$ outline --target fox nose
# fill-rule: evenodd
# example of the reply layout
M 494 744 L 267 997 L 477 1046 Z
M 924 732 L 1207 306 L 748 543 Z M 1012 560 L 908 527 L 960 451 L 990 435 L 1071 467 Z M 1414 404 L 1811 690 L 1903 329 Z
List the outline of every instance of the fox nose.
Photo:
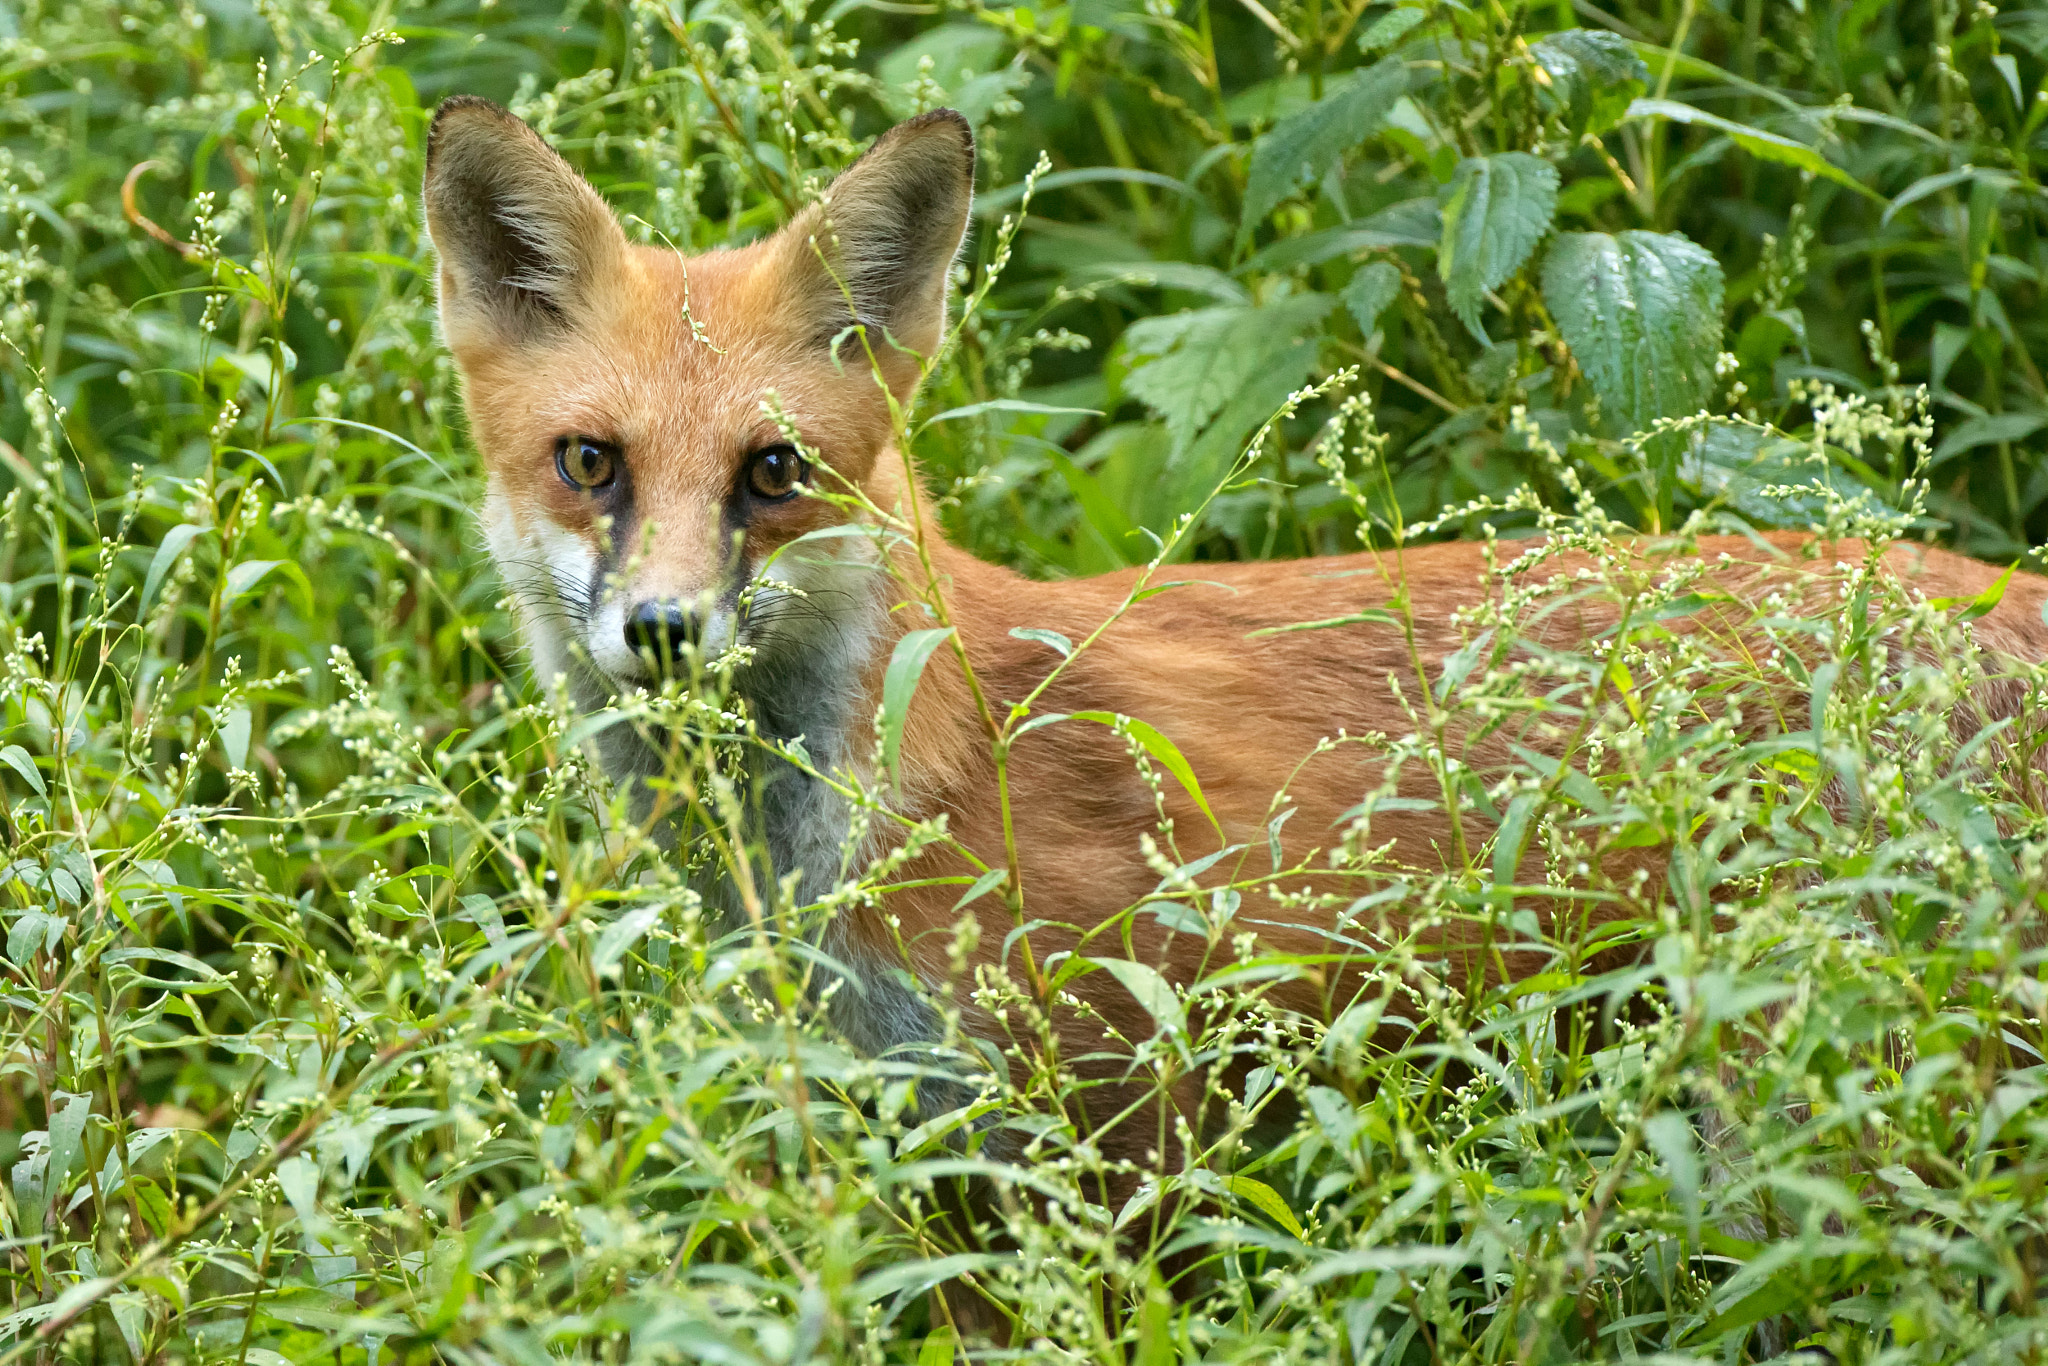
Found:
M 696 614 L 675 603 L 655 601 L 641 604 L 628 615 L 624 627 L 627 647 L 636 654 L 650 654 L 655 662 L 663 665 L 678 662 L 683 658 L 686 646 L 695 647 L 699 637 L 699 622 Z

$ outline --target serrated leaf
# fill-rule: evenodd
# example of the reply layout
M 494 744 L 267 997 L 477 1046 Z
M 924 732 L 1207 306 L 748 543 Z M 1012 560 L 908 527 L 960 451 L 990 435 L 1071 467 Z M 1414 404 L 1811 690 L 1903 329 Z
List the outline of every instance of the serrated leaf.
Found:
M 1264 308 L 1224 306 L 1141 320 L 1126 329 L 1124 345 L 1136 363 L 1123 387 L 1165 419 L 1174 449 L 1183 451 L 1206 424 L 1248 383 L 1267 370 L 1304 330 L 1320 322 L 1336 302 L 1330 295 L 1292 295 Z
M 146 612 L 153 600 L 159 586 L 175 563 L 192 541 L 211 528 L 185 523 L 172 528 L 159 545 L 145 576 L 139 610 Z
M 1477 338 L 1487 341 L 1478 313 L 1485 294 L 1520 268 L 1549 230 L 1556 205 L 1559 179 L 1556 169 L 1542 159 L 1521 151 L 1461 160 L 1442 196 L 1443 229 L 1438 252 L 1438 271 L 1453 311 Z
M 1598 134 L 1620 122 L 1631 103 L 1647 89 L 1650 73 L 1639 55 L 1627 41 L 1613 32 L 1574 28 L 1547 35 L 1531 45 L 1531 53 L 1550 84 L 1550 96 L 1578 130 Z
M 1410 7 L 1403 7 L 1381 16 L 1362 32 L 1358 41 L 1359 50 L 1367 55 L 1389 49 L 1405 37 L 1427 17 L 1423 9 Z
M 1679 467 L 1679 476 L 1704 498 L 1723 500 L 1746 520 L 1758 526 L 1800 528 L 1826 516 L 1830 488 L 1841 498 L 1882 503 L 1871 489 L 1846 470 L 1825 461 L 1816 461 L 1808 445 L 1759 428 L 1716 421 L 1688 442 Z
M 907 633 L 896 643 L 884 679 L 882 705 L 878 722 L 882 735 L 884 767 L 893 783 L 898 781 L 898 760 L 910 703 L 930 654 L 951 634 L 951 628 L 930 628 Z
M 1319 178 L 1328 172 L 1342 155 L 1377 130 L 1398 99 L 1407 92 L 1409 76 L 1404 62 L 1391 57 L 1331 85 L 1317 103 L 1281 122 L 1259 140 L 1252 154 L 1237 241 L 1241 248 L 1256 227 L 1304 178 Z
M 1712 256 L 1683 236 L 1635 230 L 1619 234 L 1575 233 L 1561 235 L 1549 249 L 1542 276 L 1542 293 L 1562 336 L 1602 403 L 1603 424 L 1611 435 L 1628 436 L 1644 430 L 1656 417 L 1687 415 L 1701 410 L 1711 398 L 1722 337 L 1723 272 Z
M 1362 333 L 1368 337 L 1377 329 L 1379 316 L 1398 297 L 1402 282 L 1399 269 L 1386 261 L 1374 261 L 1360 268 L 1341 292 L 1339 297 L 1358 324 Z
M 1877 202 L 1886 202 L 1883 197 L 1823 157 L 1816 149 L 1780 135 L 1739 123 L 1674 101 L 1662 99 L 1636 99 L 1628 108 L 1626 118 L 1662 117 L 1674 122 L 1703 127 L 1722 133 L 1751 155 L 1792 166 L 1843 185 Z

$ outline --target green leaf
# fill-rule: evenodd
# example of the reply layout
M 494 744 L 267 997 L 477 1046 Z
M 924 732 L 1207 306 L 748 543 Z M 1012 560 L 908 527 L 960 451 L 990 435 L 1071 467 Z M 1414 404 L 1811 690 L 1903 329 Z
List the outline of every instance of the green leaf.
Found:
M 1957 425 L 1938 445 L 1933 460 L 1936 465 L 1976 447 L 2021 441 L 2048 425 L 2048 413 L 2019 411 L 1981 415 L 1970 418 Z
M 1368 55 L 1391 48 L 1405 37 L 1427 17 L 1423 8 L 1403 7 L 1381 16 L 1362 32 L 1358 41 L 1359 51 Z
M 1305 1233 L 1293 1211 L 1276 1191 L 1264 1183 L 1248 1177 L 1231 1176 L 1224 1178 L 1224 1185 L 1235 1195 L 1251 1204 L 1297 1238 L 1305 1238 Z
M 1132 562 L 1134 555 L 1143 556 L 1131 539 L 1138 529 L 1121 507 L 1103 489 L 1099 481 L 1063 452 L 1049 449 L 1046 454 L 1079 506 L 1087 523 L 1100 537 L 1105 549 L 1113 558 L 1111 564 L 1119 566 Z
M 592 953 L 592 969 L 602 977 L 616 971 L 630 947 L 641 939 L 661 920 L 661 908 L 657 905 L 644 905 L 632 909 L 607 926 L 599 937 Z
M 1185 1035 L 1187 1028 L 1185 1007 L 1169 982 L 1153 968 L 1123 957 L 1090 957 L 1086 961 L 1110 973 L 1151 1016 L 1161 1031 L 1175 1035 Z
M 208 531 L 208 527 L 185 523 L 171 528 L 159 545 L 145 576 L 139 611 L 147 611 L 161 582 L 180 556 L 193 540 Z
M 20 745 L 9 745 L 0 750 L 0 759 L 17 772 L 34 790 L 39 796 L 47 796 L 47 788 L 32 756 Z
M 1008 874 L 1006 867 L 1000 865 L 989 869 L 976 878 L 951 910 L 957 912 L 986 894 L 1005 881 Z
M 1981 593 L 1972 597 L 1944 597 L 1930 600 L 1930 605 L 1943 610 L 1958 608 L 1962 609 L 1953 620 L 1959 623 L 1973 621 L 1990 614 L 2000 603 L 2017 568 L 2016 560 L 1996 581 Z
M 1634 100 L 1626 112 L 1629 119 L 1659 117 L 1683 124 L 1703 127 L 1726 135 L 1739 147 L 1754 156 L 1792 166 L 1843 185 L 1877 202 L 1885 202 L 1884 198 L 1826 159 L 1814 148 L 1777 134 L 1752 127 L 1670 100 L 1652 98 Z
M 1526 261 L 1552 225 L 1560 179 L 1553 165 L 1523 151 L 1462 160 L 1442 195 L 1443 226 L 1437 265 L 1452 310 L 1478 339 L 1488 340 L 1479 319 L 1484 294 L 1503 282 Z
M 1358 324 L 1362 333 L 1369 338 L 1376 329 L 1379 316 L 1399 295 L 1402 284 L 1399 268 L 1385 261 L 1374 261 L 1360 268 L 1341 292 L 1339 297 Z
M 952 632 L 950 628 L 928 628 L 907 633 L 896 643 L 884 678 L 882 706 L 878 723 L 882 734 L 884 768 L 893 783 L 899 783 L 898 758 L 910 703 L 924 668 L 931 654 Z
M 1095 409 L 1055 406 L 1014 399 L 999 399 L 970 404 L 944 411 L 925 419 L 920 429 L 941 422 L 957 420 L 994 412 L 1011 412 L 1023 414 L 1101 416 L 1101 411 Z
M 1111 182 L 1139 184 L 1173 192 L 1189 198 L 1199 197 L 1184 182 L 1158 172 L 1112 166 L 1096 166 L 1057 171 L 1039 177 L 1035 183 L 1035 193 L 1076 185 Z M 972 211 L 975 216 L 990 217 L 1017 203 L 1024 197 L 1025 182 L 1019 181 L 975 197 Z
M 1648 88 L 1649 70 L 1628 41 L 1613 32 L 1574 28 L 1547 35 L 1531 44 L 1531 53 L 1550 84 L 1549 96 L 1579 131 L 1599 134 L 1623 120 L 1630 104 Z
M 1230 275 L 1213 267 L 1182 261 L 1138 261 L 1084 263 L 1072 271 L 1076 278 L 1090 282 L 1113 282 L 1139 286 L 1157 287 L 1207 295 L 1221 303 L 1250 303 L 1250 296 L 1245 287 Z
M 1434 195 L 1404 201 L 1361 220 L 1269 244 L 1239 264 L 1236 272 L 1245 275 L 1315 264 L 1366 249 L 1407 246 L 1435 247 L 1441 235 L 1441 214 Z
M 218 732 L 224 755 L 232 769 L 245 769 L 251 736 L 252 718 L 250 708 L 245 705 L 233 708 L 221 719 Z
M 1241 249 L 1259 223 L 1306 178 L 1321 178 L 1345 153 L 1376 131 L 1410 84 L 1405 62 L 1391 57 L 1331 85 L 1319 102 L 1278 124 L 1257 142 L 1251 159 L 1237 241 Z
M 1044 644 L 1055 650 L 1064 657 L 1071 656 L 1074 648 L 1072 640 L 1062 633 L 1044 628 L 1017 627 L 1008 632 L 1012 637 Z
M 272 570 L 285 562 L 279 560 L 257 560 L 238 563 L 231 567 L 226 576 L 224 594 L 224 601 L 233 601 L 250 591 Z
M 31 910 L 23 913 L 9 929 L 7 940 L 7 958 L 18 966 L 27 966 L 38 953 L 53 953 L 62 941 L 64 930 L 68 923 L 63 917 L 40 911 Z
M 1267 307 L 1223 306 L 1140 320 L 1125 330 L 1124 345 L 1135 366 L 1124 382 L 1125 391 L 1164 417 L 1175 450 L 1184 450 L 1212 417 L 1247 384 L 1268 369 L 1302 332 L 1320 322 L 1336 302 L 1326 294 L 1305 294 L 1286 297 Z
M 1515 797 L 1510 803 L 1497 835 L 1492 862 L 1493 881 L 1497 885 L 1514 885 L 1530 836 L 1529 821 L 1538 801 L 1535 793 L 1523 793 Z
M 1071 719 L 1086 720 L 1113 727 L 1121 722 L 1132 738 L 1174 776 L 1209 821 L 1220 839 L 1224 836 L 1220 824 L 1211 809 L 1191 766 L 1173 743 L 1149 724 L 1130 717 L 1107 711 L 1082 711 L 1071 714 Z
M 1691 1124 L 1681 1113 L 1666 1110 L 1654 1115 L 1644 1121 L 1644 1133 L 1647 1144 L 1659 1159 L 1675 1193 L 1679 1196 L 1690 1231 L 1697 1237 L 1701 1214 L 1700 1192 L 1702 1169 Z
M 1542 276 L 1542 293 L 1565 341 L 1602 403 L 1604 423 L 1611 435 L 1626 436 L 1642 431 L 1656 418 L 1699 412 L 1711 398 L 1722 337 L 1722 270 L 1713 257 L 1683 236 L 1636 230 L 1619 234 L 1575 233 L 1561 235 L 1549 249 Z
M 74 1164 L 83 1151 L 83 1133 L 93 1105 L 91 1095 L 53 1091 L 49 1098 L 48 1147 L 49 1156 L 46 1171 L 46 1190 L 54 1200 L 61 1192 Z
M 919 1346 L 916 1366 L 950 1366 L 956 1351 L 957 1335 L 952 1327 L 943 1325 L 930 1332 Z

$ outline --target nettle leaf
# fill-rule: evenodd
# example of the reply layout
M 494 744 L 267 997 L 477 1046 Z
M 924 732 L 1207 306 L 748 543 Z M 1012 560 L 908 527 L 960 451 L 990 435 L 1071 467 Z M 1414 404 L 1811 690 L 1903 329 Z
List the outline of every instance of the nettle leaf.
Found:
M 1644 430 L 1656 418 L 1698 413 L 1711 398 L 1722 337 L 1723 275 L 1713 256 L 1681 235 L 1632 230 L 1620 234 L 1574 233 L 1560 235 L 1547 254 L 1542 277 L 1542 294 L 1563 337 L 1602 404 L 1604 426 L 1611 435 L 1628 436 Z
M 1649 72 L 1640 56 L 1621 35 L 1602 30 L 1571 29 L 1547 35 L 1531 45 L 1531 51 L 1541 71 L 1550 78 L 1549 95 L 1577 129 L 1598 134 L 1616 125 L 1625 117 L 1631 103 L 1648 88 Z
M 1319 102 L 1279 123 L 1259 140 L 1252 155 L 1237 242 L 1241 248 L 1256 226 L 1306 178 L 1319 178 L 1328 172 L 1342 155 L 1377 130 L 1409 85 L 1406 63 L 1391 57 L 1331 85 Z
M 1358 41 L 1360 51 L 1368 54 L 1389 49 L 1398 43 L 1423 22 L 1427 16 L 1423 8 L 1403 7 L 1392 11 L 1380 17 L 1362 32 Z
M 1462 160 L 1442 194 L 1443 231 L 1438 251 L 1438 267 L 1452 309 L 1469 330 L 1482 341 L 1488 340 L 1480 321 L 1480 306 L 1486 293 L 1504 281 L 1526 261 L 1551 226 L 1560 180 L 1556 169 L 1543 159 L 1521 151 Z
M 1292 295 L 1264 308 L 1230 305 L 1141 320 L 1125 330 L 1125 345 L 1135 367 L 1125 380 L 1124 389 L 1164 417 L 1174 448 L 1183 450 L 1210 420 L 1247 384 L 1289 350 L 1298 335 L 1320 322 L 1337 302 L 1326 294 Z
M 1378 325 L 1378 318 L 1399 295 L 1402 283 L 1399 269 L 1385 260 L 1369 263 L 1358 270 L 1339 296 L 1365 335 L 1369 338 Z

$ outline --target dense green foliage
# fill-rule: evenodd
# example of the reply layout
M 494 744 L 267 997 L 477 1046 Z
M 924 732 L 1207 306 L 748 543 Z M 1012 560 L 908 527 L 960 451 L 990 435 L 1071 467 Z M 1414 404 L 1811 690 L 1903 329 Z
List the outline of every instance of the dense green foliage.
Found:
M 433 309 L 416 193 L 431 106 L 456 91 L 505 99 L 591 175 L 642 237 L 702 249 L 769 231 L 894 118 L 949 103 L 976 122 L 984 160 L 961 296 L 987 288 L 924 394 L 915 448 L 954 532 L 980 553 L 1049 576 L 1170 558 L 1272 557 L 1537 528 L 1606 556 L 1610 530 L 1789 525 L 1939 537 L 2005 562 L 2048 535 L 2047 206 L 2035 171 L 2048 103 L 2048 8 L 1743 0 L 1182 0 L 545 4 L 1 0 L 0 785 L 8 797 L 0 1025 L 0 1361 L 942 1361 L 999 1350 L 954 1332 L 938 1281 L 1009 1325 L 1010 1352 L 1075 1362 L 1762 1359 L 1812 1343 L 1849 1362 L 2037 1360 L 2048 1345 L 2048 1108 L 2040 956 L 2048 817 L 2031 746 L 1952 722 L 1984 669 L 1958 625 L 1986 604 L 1916 604 L 1867 579 L 1832 609 L 1758 624 L 1781 649 L 1737 663 L 1665 628 L 1701 606 L 1698 584 L 1606 572 L 1631 626 L 1532 672 L 1507 647 L 1545 595 L 1508 582 L 1387 754 L 1431 774 L 1472 835 L 1436 869 L 1382 869 L 1385 891 L 1348 912 L 1369 987 L 1333 1024 L 1281 1016 L 1264 984 L 1309 969 L 1234 938 L 1236 892 L 1287 873 L 1276 841 L 1229 876 L 1162 855 L 1160 915 L 1217 944 L 1216 1013 L 1133 976 L 1160 1029 L 1129 1048 L 1164 1085 L 1221 1048 L 1251 1069 L 1192 1165 L 1154 1169 L 1124 1210 L 1090 1203 L 1100 1158 L 1064 1118 L 1071 1079 L 1050 1065 L 948 1117 L 910 1110 L 910 1068 L 854 1056 L 806 1001 L 800 927 L 834 908 L 778 906 L 773 930 L 714 941 L 695 895 L 622 817 L 563 705 L 527 680 L 467 511 L 478 481 Z M 1541 972 L 1517 986 L 1461 988 L 1387 916 L 1480 923 Z M 1482 779 L 1454 762 L 1460 721 L 1520 716 L 1535 677 L 1571 748 Z M 1555 887 L 1622 917 L 1599 944 L 1540 921 L 1510 884 L 1529 852 Z M 747 738 L 712 690 L 689 701 L 706 747 L 683 776 L 714 814 L 737 801 L 714 751 Z M 933 1215 L 936 1187 L 974 1173 L 1002 1236 L 978 1241 Z M 974 1123 L 1034 1134 L 1027 1166 L 984 1160 Z M 1668 875 L 1610 878 L 1613 855 L 1668 844 Z M 1377 793 L 1339 854 L 1368 868 Z M 1030 1019 L 1029 993 L 992 979 L 968 985 Z

